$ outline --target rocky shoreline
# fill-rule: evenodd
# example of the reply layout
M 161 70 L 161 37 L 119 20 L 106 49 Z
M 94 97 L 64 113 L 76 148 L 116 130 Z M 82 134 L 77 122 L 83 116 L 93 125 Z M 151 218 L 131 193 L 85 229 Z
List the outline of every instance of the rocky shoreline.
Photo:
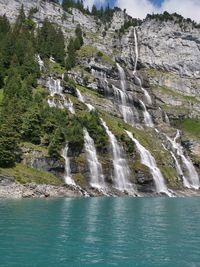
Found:
M 0 199 L 11 199 L 32 198 L 44 198 L 65 197 L 77 197 L 82 196 L 81 192 L 72 188 L 65 186 L 42 185 L 36 184 L 22 184 L 16 183 L 14 178 L 10 176 L 1 176 L 0 174 Z
M 15 182 L 13 182 L 8 184 L 4 184 L 0 183 L 0 200 L 3 199 L 35 199 L 42 198 L 40 199 L 51 198 L 67 198 L 84 197 L 84 193 L 74 188 L 71 188 L 65 185 L 61 186 L 46 185 L 28 184 L 23 185 Z M 189 190 L 180 190 L 175 192 L 175 197 L 199 197 L 200 195 L 200 191 L 191 190 L 187 189 Z M 151 194 L 140 194 L 137 196 L 142 197 L 165 197 L 165 195 Z M 102 197 L 102 195 L 96 192 L 90 192 L 87 197 Z M 114 195 L 118 197 L 127 196 L 129 195 Z

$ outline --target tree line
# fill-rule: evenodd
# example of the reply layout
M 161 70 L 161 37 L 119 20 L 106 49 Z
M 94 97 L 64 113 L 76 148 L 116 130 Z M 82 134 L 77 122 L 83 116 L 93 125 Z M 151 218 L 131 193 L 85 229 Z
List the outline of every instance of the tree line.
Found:
M 16 161 L 20 161 L 20 153 L 19 144 L 26 141 L 37 145 L 41 144 L 49 147 L 49 155 L 58 157 L 59 149 L 66 135 L 66 126 L 71 123 L 68 119 L 69 115 L 67 111 L 49 107 L 45 99 L 47 93 L 42 88 L 38 87 L 37 80 L 41 75 L 39 67 L 35 55 L 40 54 L 43 59 L 53 56 L 57 62 L 64 66 L 67 64 L 68 69 L 70 60 L 75 61 L 73 58 L 68 58 L 75 56 L 75 51 L 71 56 L 70 52 L 66 61 L 65 41 L 62 31 L 58 26 L 51 23 L 46 19 L 41 27 L 37 29 L 31 17 L 33 10 L 30 11 L 28 16 L 26 17 L 22 6 L 18 16 L 14 25 L 11 26 L 6 16 L 0 16 L 0 95 L 4 95 L 0 99 L 0 167 L 11 167 L 15 165 Z M 82 32 L 79 25 L 76 30 L 76 37 L 70 40 L 69 48 L 74 51 L 80 48 L 83 43 Z

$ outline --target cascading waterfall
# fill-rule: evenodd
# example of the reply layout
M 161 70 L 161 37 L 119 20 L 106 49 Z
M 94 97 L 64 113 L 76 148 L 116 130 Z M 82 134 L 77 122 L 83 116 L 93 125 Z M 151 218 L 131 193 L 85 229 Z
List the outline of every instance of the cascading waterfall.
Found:
M 84 103 L 87 107 L 89 111 L 90 112 L 94 110 L 95 110 L 94 106 L 92 106 L 92 105 L 85 102 L 85 98 L 84 97 L 81 93 L 80 90 L 79 91 L 76 87 L 77 96 L 80 102 Z
M 68 156 L 68 144 L 66 144 L 66 145 L 62 152 L 62 157 L 64 158 L 65 162 L 65 173 L 64 178 L 65 184 L 76 187 L 76 184 L 72 178 L 71 175 L 70 162 Z
M 117 100 L 119 101 L 120 105 L 120 110 L 123 116 L 124 121 L 132 126 L 135 126 L 136 122 L 135 123 L 135 119 L 138 120 L 138 113 L 135 107 L 133 106 L 132 108 L 128 103 L 129 99 L 127 93 L 127 88 L 126 75 L 122 67 L 117 63 L 117 65 L 116 63 L 119 72 L 121 84 L 121 89 L 118 88 L 114 86 L 112 87 L 114 92 L 115 98 L 117 95 Z
M 68 145 L 67 143 L 65 147 L 62 151 L 61 157 L 62 156 L 64 158 L 65 162 L 65 168 L 64 181 L 66 185 L 68 185 L 73 188 L 79 191 L 83 196 L 88 197 L 89 197 L 89 194 L 78 185 L 77 185 L 73 179 L 72 180 L 71 173 L 70 162 L 68 156 Z
M 123 150 L 118 143 L 116 138 L 109 129 L 105 122 L 102 118 L 101 120 L 102 124 L 104 127 L 109 138 L 111 146 L 113 159 L 114 175 L 115 180 L 114 181 L 116 190 L 117 189 L 123 192 L 127 192 L 131 194 L 135 194 L 135 190 L 134 190 L 132 185 L 129 180 L 130 176 L 130 170 L 128 166 L 127 162 L 123 155 Z
M 68 100 L 63 96 L 64 103 L 64 107 L 65 107 L 73 114 L 75 114 L 74 106 L 72 101 L 69 99 Z
M 166 112 L 163 110 L 162 109 L 160 106 L 159 109 L 161 111 L 162 115 L 162 119 L 166 124 L 170 125 L 170 121 L 168 116 Z
M 145 96 L 146 100 L 149 105 L 152 105 L 152 101 L 151 97 L 148 92 L 147 90 L 142 87 L 141 88 Z
M 36 58 L 39 65 L 40 70 L 41 72 L 44 68 L 44 62 L 41 58 L 39 54 L 35 56 L 37 57 Z
M 136 75 L 136 70 L 134 70 L 134 75 L 137 82 L 143 92 L 145 96 L 145 98 L 148 104 L 151 105 L 152 105 L 152 99 L 150 95 L 147 90 L 142 87 L 142 83 L 141 79 L 137 76 Z
M 134 32 L 134 36 L 135 44 L 135 60 L 134 69 L 134 73 L 133 74 L 135 75 L 137 71 L 137 66 L 139 54 L 138 51 L 138 43 L 136 29 L 134 26 L 134 30 L 133 28 Z
M 139 55 L 138 50 L 138 43 L 136 29 L 134 26 L 134 30 L 135 48 L 135 60 L 134 71 L 133 73 L 140 87 L 143 92 L 147 102 L 150 106 L 152 104 L 152 100 L 150 95 L 147 90 L 142 87 L 142 83 L 140 78 L 137 75 L 137 71 L 138 55 Z M 153 127 L 153 122 L 150 113 L 147 111 L 146 106 L 141 100 L 144 111 L 144 119 L 146 126 Z M 148 120 L 147 118 L 148 116 Z
M 164 112 L 165 123 L 169 124 L 170 126 L 170 121 L 168 116 L 166 112 Z
M 179 180 L 181 176 L 182 180 L 184 176 L 184 175 L 181 167 L 178 161 L 178 160 L 173 152 L 171 150 L 170 154 L 171 153 L 173 160 L 174 158 L 176 170 L 179 176 Z
M 119 73 L 120 77 L 121 87 L 123 92 L 127 92 L 127 88 L 126 75 L 123 68 L 118 64 L 120 63 L 116 63 Z
M 72 101 L 69 99 L 68 101 L 65 97 L 63 93 L 63 87 L 61 85 L 61 81 L 60 79 L 56 79 L 56 80 L 51 77 L 49 77 L 48 80 L 48 86 L 50 93 L 50 97 L 51 95 L 52 99 L 48 99 L 48 103 L 50 107 L 57 107 L 58 105 L 58 108 L 64 109 L 65 106 L 72 114 L 75 114 L 75 112 Z M 55 95 L 59 95 L 62 99 L 62 101 L 61 102 L 59 99 L 58 104 L 56 104 L 55 97 Z M 63 100 L 63 104 L 62 102 Z
M 139 100 L 139 101 L 141 105 L 143 110 L 144 122 L 147 127 L 154 127 L 154 126 L 151 115 L 150 114 L 147 110 L 145 105 L 143 101 L 141 100 Z
M 173 158 L 176 159 L 175 162 L 178 174 L 180 175 L 183 180 L 183 183 L 185 187 L 195 189 L 199 189 L 200 187 L 200 182 L 199 177 L 190 159 L 187 158 L 184 154 L 182 146 L 177 141 L 180 137 L 180 132 L 181 131 L 177 130 L 177 133 L 173 141 L 170 137 L 166 135 L 167 139 L 170 143 L 171 144 L 174 156 Z M 187 175 L 184 175 L 184 173 L 179 163 L 177 158 L 176 158 L 174 153 L 176 153 L 179 158 L 181 159 L 183 165 L 187 171 Z
M 100 162 L 98 160 L 96 150 L 93 139 L 90 136 L 86 128 L 83 129 L 84 137 L 84 144 L 87 157 L 87 159 L 90 171 L 90 185 L 94 188 L 98 189 L 99 191 L 104 192 L 106 191 L 106 187 L 105 180 Z
M 127 101 L 128 99 L 126 93 L 125 93 L 121 90 L 113 85 L 112 87 L 114 92 L 115 99 L 117 99 L 119 103 L 119 108 L 125 122 L 133 126 L 135 125 L 135 117 L 138 121 L 139 117 L 137 110 L 133 107 L 132 109 L 129 105 L 128 107 Z
M 130 138 L 135 144 L 140 155 L 142 164 L 148 167 L 153 177 L 157 193 L 164 193 L 168 195 L 168 196 L 172 196 L 172 195 L 169 191 L 165 183 L 165 182 L 164 178 L 159 168 L 157 167 L 155 159 L 148 150 L 141 145 L 133 136 L 131 132 L 127 131 L 126 132 L 127 134 Z

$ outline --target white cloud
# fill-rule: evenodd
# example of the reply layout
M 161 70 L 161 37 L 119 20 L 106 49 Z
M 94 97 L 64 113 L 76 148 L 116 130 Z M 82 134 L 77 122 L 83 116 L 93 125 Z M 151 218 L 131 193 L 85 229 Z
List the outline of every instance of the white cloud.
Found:
M 108 1 L 104 0 L 86 0 L 84 1 L 84 5 L 85 7 L 89 7 L 90 11 L 91 10 L 93 5 L 103 5 Z
M 162 3 L 161 7 L 158 7 L 154 5 L 148 0 L 117 0 L 116 5 L 122 8 L 122 9 L 126 8 L 128 13 L 134 17 L 142 19 L 146 17 L 147 13 L 159 13 L 165 11 L 167 11 L 171 13 L 176 12 L 187 18 L 189 17 L 198 22 L 200 22 L 200 0 L 166 0 Z
M 133 17 L 140 18 L 142 19 L 146 17 L 147 13 L 151 13 L 154 12 L 155 8 L 153 4 L 150 1 L 146 0 L 117 0 L 116 5 L 123 9 L 126 9 L 128 14 L 132 15 Z
M 200 22 L 200 0 L 165 0 L 165 1 L 162 6 L 162 10 L 165 10 L 171 13 L 174 12 L 178 12 L 176 13 L 180 14 L 186 18 L 191 18 L 196 21 L 199 22 Z

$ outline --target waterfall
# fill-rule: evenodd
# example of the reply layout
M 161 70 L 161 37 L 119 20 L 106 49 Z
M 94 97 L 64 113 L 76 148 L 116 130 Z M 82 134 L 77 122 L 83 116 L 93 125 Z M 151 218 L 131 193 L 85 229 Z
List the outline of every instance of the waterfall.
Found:
M 65 173 L 64 178 L 65 184 L 73 186 L 77 186 L 76 185 L 74 181 L 71 177 L 70 160 L 69 162 L 68 153 L 68 144 L 66 144 L 66 145 L 62 152 L 62 157 L 64 158 L 65 162 Z
M 134 75 L 137 82 L 144 94 L 146 100 L 149 105 L 152 105 L 152 99 L 150 95 L 147 90 L 142 87 L 142 83 L 141 79 L 137 76 L 136 77 L 136 73 L 134 70 Z
M 134 33 L 135 47 L 135 58 L 134 71 L 134 75 L 137 71 L 137 66 L 139 54 L 138 51 L 138 44 L 137 35 L 135 27 L 134 28 Z
M 120 63 L 116 63 L 119 73 L 120 77 L 121 87 L 123 92 L 127 92 L 127 88 L 126 75 L 123 68 L 118 64 Z
M 73 107 L 73 103 L 70 99 L 66 99 L 63 95 L 64 104 L 64 108 L 65 107 L 73 114 L 75 114 L 74 105 Z
M 56 107 L 56 104 L 54 99 L 48 99 L 48 101 L 47 101 L 49 106 L 52 108 L 52 107 Z
M 178 160 L 173 152 L 171 150 L 170 154 L 171 153 L 173 159 L 174 159 L 176 170 L 179 176 L 179 180 L 181 176 L 182 180 L 184 176 L 184 175 L 181 167 L 178 161 Z
M 148 167 L 153 177 L 156 188 L 156 192 L 159 193 L 164 193 L 168 195 L 168 196 L 172 196 L 167 187 L 163 176 L 159 168 L 157 167 L 155 159 L 148 150 L 141 145 L 133 136 L 131 132 L 127 131 L 126 132 L 127 134 L 130 138 L 135 144 L 140 155 L 142 164 Z
M 76 87 L 77 96 L 80 102 L 84 103 L 87 107 L 89 111 L 90 112 L 94 110 L 95 110 L 94 106 L 92 106 L 92 105 L 85 102 L 85 98 L 84 97 L 81 93 L 80 90 L 79 91 Z
M 57 107 L 58 105 L 58 108 L 64 109 L 65 106 L 72 114 L 75 114 L 75 112 L 73 104 L 71 100 L 70 99 L 66 99 L 65 95 L 63 93 L 63 87 L 61 85 L 61 80 L 59 79 L 55 80 L 51 77 L 49 77 L 48 80 L 47 84 L 50 92 L 50 97 L 51 95 L 52 99 L 48 99 L 48 103 L 50 107 Z M 63 104 L 59 99 L 58 104 L 56 104 L 55 99 L 55 95 L 58 95 L 62 98 Z
M 170 125 L 170 121 L 168 116 L 166 112 L 164 112 L 164 116 L 165 122 L 166 123 Z
M 84 127 L 83 131 L 84 135 L 84 143 L 85 149 L 87 156 L 87 160 L 89 165 L 90 173 L 90 179 L 91 179 L 90 183 L 92 187 L 97 189 L 100 191 L 105 192 L 106 186 L 104 177 L 101 164 L 100 163 L 98 160 L 96 150 L 93 139 L 90 136 L 87 130 Z
M 39 54 L 37 56 L 36 54 L 36 59 L 39 65 L 40 70 L 41 72 L 44 68 L 44 62 L 41 58 Z
M 134 106 L 132 107 L 128 104 L 129 98 L 127 94 L 127 87 L 126 76 L 124 70 L 118 63 L 116 64 L 119 72 L 121 84 L 121 89 L 118 88 L 114 86 L 113 87 L 114 94 L 120 104 L 120 111 L 122 114 L 124 121 L 132 126 L 135 126 L 136 122 L 135 123 L 135 118 L 138 119 L 138 113 L 135 107 Z
M 85 103 L 85 98 L 84 97 L 78 89 L 76 87 L 77 96 L 80 102 Z
M 177 155 L 181 160 L 183 165 L 187 171 L 187 175 L 184 175 L 180 165 L 178 162 L 178 159 L 175 160 L 175 162 L 178 174 L 182 177 L 184 186 L 188 188 L 199 189 L 200 187 L 200 181 L 197 173 L 190 159 L 187 158 L 184 154 L 182 146 L 177 141 L 180 137 L 180 132 L 181 131 L 177 130 L 177 133 L 173 141 L 170 137 L 166 135 L 166 136 L 172 147 L 173 153 L 176 153 Z M 174 157 L 176 158 L 174 154 Z
M 67 143 L 65 147 L 62 151 L 61 157 L 62 156 L 64 158 L 65 162 L 65 169 L 64 180 L 65 184 L 70 186 L 76 189 L 84 196 L 89 197 L 89 194 L 78 185 L 75 182 L 72 178 L 71 175 L 70 162 L 68 156 L 68 145 Z
M 136 30 L 134 27 L 134 31 L 135 47 L 135 61 L 134 70 L 133 74 L 138 82 L 139 85 L 144 94 L 146 100 L 149 105 L 152 105 L 152 100 L 150 95 L 147 90 L 142 87 L 142 83 L 140 78 L 137 75 L 137 71 L 138 55 L 139 55 L 138 50 L 138 43 Z M 143 115 L 144 113 L 144 119 L 146 126 L 151 127 L 153 127 L 154 126 L 152 120 L 150 113 L 147 110 L 145 104 L 141 101 L 140 101 L 144 110 Z
M 48 77 L 48 86 L 50 93 L 51 97 L 53 97 L 57 94 L 58 95 L 62 95 L 62 92 L 63 88 L 61 86 L 61 81 L 59 79 L 55 80 L 52 77 Z
M 154 127 L 154 126 L 151 115 L 150 114 L 147 110 L 145 105 L 142 100 L 139 100 L 140 103 L 143 109 L 143 113 L 145 125 L 148 127 Z
M 152 101 L 151 97 L 148 92 L 147 90 L 142 87 L 141 88 L 145 96 L 146 100 L 149 105 L 152 105 Z
M 133 108 L 131 107 L 127 104 L 128 98 L 125 92 L 124 92 L 118 88 L 113 85 L 112 87 L 114 92 L 115 99 L 119 102 L 119 109 L 123 117 L 124 121 L 132 126 L 136 125 L 135 124 L 135 118 L 139 119 L 139 116 L 137 111 L 134 106 Z
M 130 170 L 127 162 L 123 155 L 124 153 L 122 148 L 118 143 L 116 138 L 109 129 L 105 122 L 102 118 L 101 120 L 102 124 L 104 127 L 109 138 L 111 146 L 113 159 L 114 175 L 115 180 L 114 181 L 116 189 L 120 190 L 118 191 L 127 192 L 133 194 L 135 194 L 135 192 L 132 185 L 129 180 L 130 176 Z
M 160 110 L 162 114 L 162 118 L 163 122 L 164 122 L 169 125 L 170 125 L 170 121 L 168 116 L 167 113 L 163 110 L 162 109 L 160 106 L 159 109 Z

